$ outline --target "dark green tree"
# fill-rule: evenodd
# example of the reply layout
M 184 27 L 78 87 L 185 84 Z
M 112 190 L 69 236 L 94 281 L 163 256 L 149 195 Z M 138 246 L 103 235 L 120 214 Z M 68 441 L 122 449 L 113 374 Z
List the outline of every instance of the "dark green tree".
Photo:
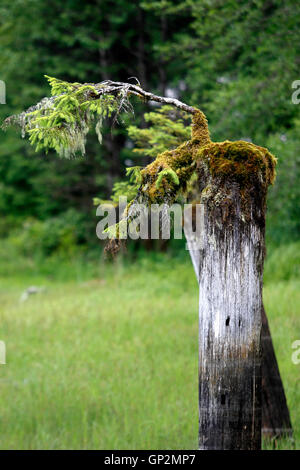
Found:
M 146 13 L 140 4 L 124 0 L 115 1 L 113 9 L 110 1 L 105 0 L 83 3 L 77 0 L 68 0 L 62 4 L 59 0 L 52 1 L 51 5 L 35 0 L 17 0 L 13 3 L 3 0 L 0 7 L 0 30 L 1 52 L 0 63 L 1 77 L 7 85 L 7 106 L 0 106 L 0 116 L 17 113 L 46 94 L 46 83 L 39 71 L 71 81 L 77 80 L 97 82 L 113 76 L 126 80 L 130 77 L 138 77 L 144 87 L 155 85 L 157 75 L 164 75 L 160 82 L 165 88 L 173 69 L 162 66 L 163 60 L 155 47 L 166 39 L 164 35 L 181 27 L 184 23 L 180 17 L 170 19 L 168 24 L 151 13 Z M 29 216 L 44 220 L 63 213 L 70 207 L 86 215 L 86 223 L 92 220 L 93 209 L 92 202 L 94 196 L 108 197 L 115 181 L 119 180 L 125 172 L 125 162 L 133 157 L 125 128 L 115 126 L 111 131 L 104 132 L 103 145 L 99 148 L 96 134 L 89 139 L 86 159 L 75 159 L 69 162 L 59 159 L 54 159 L 39 152 L 35 155 L 26 142 L 19 142 L 9 130 L 0 143 L 0 170 L 2 189 L 0 196 L 1 216 L 20 222 Z M 142 102 L 136 109 L 136 123 L 140 122 L 139 110 L 145 110 Z M 94 237 L 94 219 L 90 227 L 90 242 Z

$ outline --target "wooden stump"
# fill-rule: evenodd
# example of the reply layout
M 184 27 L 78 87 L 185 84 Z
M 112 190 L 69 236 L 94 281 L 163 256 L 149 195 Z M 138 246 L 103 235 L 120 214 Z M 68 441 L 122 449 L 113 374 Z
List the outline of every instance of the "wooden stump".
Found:
M 253 220 L 247 224 L 241 221 L 237 215 L 240 202 L 238 191 L 232 190 L 232 200 L 237 207 L 236 214 L 226 223 L 222 222 L 224 208 L 208 209 L 205 217 L 204 238 L 204 246 L 199 269 L 199 399 L 199 449 L 259 449 L 261 442 L 261 349 L 260 343 L 262 298 L 261 293 L 262 286 L 261 280 L 263 257 L 263 233 Z
M 266 150 L 252 144 L 225 142 L 221 144 L 211 144 L 201 150 L 198 171 L 201 197 L 200 201 L 204 211 L 200 236 L 199 285 L 199 449 L 235 449 L 252 450 L 261 448 L 261 339 L 262 281 L 265 248 L 264 243 L 266 194 L 268 185 L 273 176 L 272 157 Z
M 262 333 L 261 337 L 262 355 L 262 436 L 271 439 L 289 436 L 293 434 L 291 422 L 284 389 L 273 345 L 271 333 L 269 328 L 268 321 L 263 304 L 262 304 Z M 195 231 L 195 217 L 192 219 L 192 212 L 186 212 L 184 216 L 184 231 L 188 249 L 198 283 L 199 283 L 199 272 L 201 252 L 200 248 L 196 243 L 197 239 Z

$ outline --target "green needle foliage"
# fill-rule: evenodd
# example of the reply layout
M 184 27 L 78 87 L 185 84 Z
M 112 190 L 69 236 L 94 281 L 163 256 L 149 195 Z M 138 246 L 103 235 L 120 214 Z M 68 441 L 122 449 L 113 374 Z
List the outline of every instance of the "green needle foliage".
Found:
M 35 147 L 36 151 L 53 149 L 61 156 L 68 158 L 73 157 L 78 153 L 85 154 L 86 135 L 94 122 L 100 144 L 102 141 L 102 135 L 101 131 L 104 119 L 111 117 L 113 113 L 117 112 L 120 106 L 120 98 L 109 94 L 102 95 L 98 97 L 100 91 L 93 85 L 76 83 L 70 83 L 51 77 L 46 76 L 51 87 L 51 93 L 52 97 L 44 99 L 31 109 L 24 112 L 17 116 L 14 116 L 6 120 L 5 124 L 16 123 L 21 126 L 23 138 L 28 132 L 30 144 Z
M 137 193 L 142 181 L 141 170 L 142 167 L 134 166 L 135 167 L 130 167 L 126 169 L 126 175 L 128 179 L 124 181 L 116 182 L 113 187 L 111 199 L 111 203 L 116 206 L 119 204 L 119 197 L 126 197 L 128 202 L 131 202 L 136 197 Z M 94 198 L 94 204 L 98 205 L 105 202 L 99 198 Z
M 157 154 L 164 152 L 165 150 L 175 148 L 182 143 L 190 138 L 191 133 L 191 129 L 188 123 L 190 120 L 190 115 L 183 111 L 174 109 L 174 107 L 166 105 L 155 111 L 146 113 L 144 115 L 144 119 L 149 125 L 149 127 L 145 129 L 138 128 L 137 126 L 129 126 L 128 131 L 129 137 L 134 141 L 136 146 L 133 151 L 138 154 L 151 157 L 156 159 Z

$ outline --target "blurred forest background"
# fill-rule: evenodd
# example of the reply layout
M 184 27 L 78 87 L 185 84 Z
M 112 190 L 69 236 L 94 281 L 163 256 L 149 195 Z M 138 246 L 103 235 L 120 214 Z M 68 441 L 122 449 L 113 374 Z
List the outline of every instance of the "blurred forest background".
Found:
M 8 400 L 14 386 L 23 392 L 15 395 L 15 405 L 3 409 L 0 415 L 6 431 L 1 447 L 53 447 L 152 448 L 191 448 L 197 435 L 196 424 L 197 292 L 183 239 L 162 244 L 129 243 L 127 257 L 130 267 L 126 275 L 120 261 L 113 275 L 109 265 L 104 273 L 99 264 L 104 246 L 95 235 L 97 221 L 93 197 L 109 199 L 114 183 L 124 178 L 126 167 L 146 163 L 148 157 L 136 155 L 124 124 L 109 130 L 109 124 L 101 147 L 95 135 L 89 135 L 86 157 L 66 161 L 53 153 L 37 153 L 13 128 L 0 135 L 0 267 L 2 302 L 2 326 L 0 337 L 10 336 L 10 350 L 15 352 L 10 371 L 5 370 L 4 389 Z M 50 93 L 44 74 L 73 82 L 97 82 L 107 79 L 127 81 L 129 77 L 137 77 L 145 89 L 158 94 L 177 97 L 187 103 L 201 108 L 207 115 L 212 137 L 216 141 L 245 139 L 268 148 L 278 159 L 276 184 L 269 190 L 267 224 L 266 304 L 274 334 L 276 350 L 280 357 L 290 408 L 296 410 L 299 399 L 296 369 L 290 362 L 291 340 L 299 337 L 296 296 L 299 292 L 300 226 L 300 106 L 292 103 L 293 82 L 300 79 L 300 3 L 290 0 L 167 0 L 156 1 L 98 0 L 85 2 L 74 0 L 44 2 L 39 0 L 0 0 L 0 79 L 6 82 L 7 105 L 0 105 L 0 120 L 25 109 Z M 115 342 L 118 297 L 129 316 L 122 318 L 117 339 L 127 352 L 118 372 L 121 383 L 128 384 L 126 373 L 136 377 L 144 391 L 128 388 L 125 397 L 120 397 L 120 387 L 109 381 L 109 360 L 118 362 L 124 353 L 116 349 L 116 356 L 108 357 L 107 370 L 101 365 L 106 387 L 103 400 L 96 406 L 99 360 Z M 151 364 L 155 355 L 168 361 L 166 350 L 160 351 L 168 328 L 170 304 L 175 318 L 185 337 L 178 336 L 168 354 L 183 351 L 182 366 L 185 374 L 174 384 L 173 367 L 160 370 L 159 380 Z M 16 306 L 17 292 L 35 282 L 41 284 L 54 283 L 56 296 L 51 292 L 29 306 Z M 105 324 L 108 344 L 97 345 L 91 334 L 99 327 L 95 307 L 100 303 L 112 317 Z M 165 422 L 152 402 L 158 398 L 152 384 L 161 379 L 161 390 L 168 394 L 171 381 L 174 388 L 174 402 L 165 403 Z M 126 116 L 124 121 L 142 127 L 148 126 L 142 115 L 151 108 L 140 103 L 135 106 L 135 116 Z M 153 353 L 146 337 L 138 339 L 134 332 L 147 323 L 149 335 L 160 330 Z M 64 346 L 58 373 L 50 359 L 55 344 Z M 76 292 L 77 287 L 62 287 L 61 281 L 91 282 L 95 277 L 98 283 L 85 285 L 86 291 Z M 177 440 L 183 433 L 169 423 L 181 407 L 182 414 L 177 424 L 183 426 L 186 440 Z M 148 370 L 150 377 L 136 376 L 136 369 L 127 370 L 130 358 L 135 365 L 142 360 L 141 370 Z M 178 405 L 188 385 L 194 408 Z M 153 308 L 144 294 L 157 299 L 156 319 L 148 320 Z M 106 281 L 115 287 L 115 304 L 104 289 Z M 85 351 L 86 355 L 74 365 L 74 346 L 76 342 L 77 351 Z M 44 402 L 39 390 L 51 379 L 51 384 Z M 175 290 L 178 277 L 187 283 L 183 290 Z M 107 440 L 97 427 L 102 424 L 110 431 Z M 137 310 L 137 299 L 143 303 L 136 320 L 130 315 Z M 131 262 L 135 258 L 139 264 L 138 272 L 134 273 Z M 190 413 L 196 414 L 193 428 L 189 429 Z M 72 328 L 74 343 L 67 337 L 67 327 Z M 61 313 L 62 329 L 58 327 L 57 311 Z M 119 409 L 117 403 L 123 401 L 131 406 Z M 89 363 L 89 378 L 83 372 Z M 108 397 L 117 402 L 111 408 Z M 89 382 L 89 395 L 83 386 Z M 149 441 L 145 437 L 145 429 L 149 430 Z M 160 421 L 159 433 L 153 431 Z M 39 348 L 43 348 L 44 363 Z M 22 390 L 29 383 L 29 391 Z M 291 414 L 295 426 L 296 415 Z
M 137 77 L 145 89 L 164 95 L 177 96 L 189 104 L 201 107 L 208 116 L 212 137 L 216 141 L 245 139 L 269 148 L 278 158 L 278 176 L 275 186 L 269 190 L 267 236 L 270 243 L 279 244 L 297 240 L 300 232 L 300 187 L 299 164 L 300 107 L 292 103 L 292 84 L 299 76 L 299 26 L 300 6 L 292 0 L 198 1 L 148 1 L 134 2 L 123 0 L 82 2 L 75 0 L 43 2 L 32 0 L 17 0 L 13 2 L 1 0 L 0 39 L 1 43 L 0 78 L 7 83 L 7 105 L 0 106 L 0 118 L 19 112 L 50 93 L 44 74 L 70 81 L 98 82 L 107 78 L 126 81 L 131 76 Z M 117 126 L 111 133 L 108 127 L 103 146 L 99 146 L 96 136 L 89 139 L 87 157 L 66 161 L 53 154 L 38 154 L 12 130 L 0 136 L 0 238 L 11 237 L 16 248 L 26 254 L 34 251 L 46 256 L 76 247 L 100 247 L 95 234 L 96 219 L 93 197 L 108 199 L 114 182 L 124 178 L 126 166 L 139 165 L 141 157 L 132 152 L 133 144 L 128 137 L 125 126 Z M 138 126 L 144 126 L 143 113 L 150 108 L 139 105 L 135 116 L 127 117 Z

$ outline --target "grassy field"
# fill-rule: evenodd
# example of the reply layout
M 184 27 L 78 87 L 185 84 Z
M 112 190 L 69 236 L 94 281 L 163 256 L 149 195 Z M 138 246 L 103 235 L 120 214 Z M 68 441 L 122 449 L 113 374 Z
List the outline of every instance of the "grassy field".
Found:
M 31 274 L 6 276 L 3 268 L 0 283 L 0 339 L 5 341 L 7 349 L 7 365 L 0 365 L 0 449 L 196 449 L 197 442 L 197 287 L 188 257 L 180 260 L 166 258 L 162 261 L 142 259 L 128 266 L 121 262 L 114 266 L 104 265 L 92 273 L 84 266 L 68 265 L 69 276 L 39 274 L 34 268 Z M 281 269 L 271 256 L 267 265 L 264 298 L 295 432 L 295 442 L 283 442 L 278 446 L 285 448 L 300 448 L 299 365 L 293 365 L 291 358 L 293 341 L 299 338 L 300 282 L 296 272 L 284 267 L 287 262 L 283 253 L 277 253 L 277 259 L 283 258 Z M 19 300 L 22 291 L 30 285 L 46 286 L 45 292 L 32 296 L 22 304 Z

